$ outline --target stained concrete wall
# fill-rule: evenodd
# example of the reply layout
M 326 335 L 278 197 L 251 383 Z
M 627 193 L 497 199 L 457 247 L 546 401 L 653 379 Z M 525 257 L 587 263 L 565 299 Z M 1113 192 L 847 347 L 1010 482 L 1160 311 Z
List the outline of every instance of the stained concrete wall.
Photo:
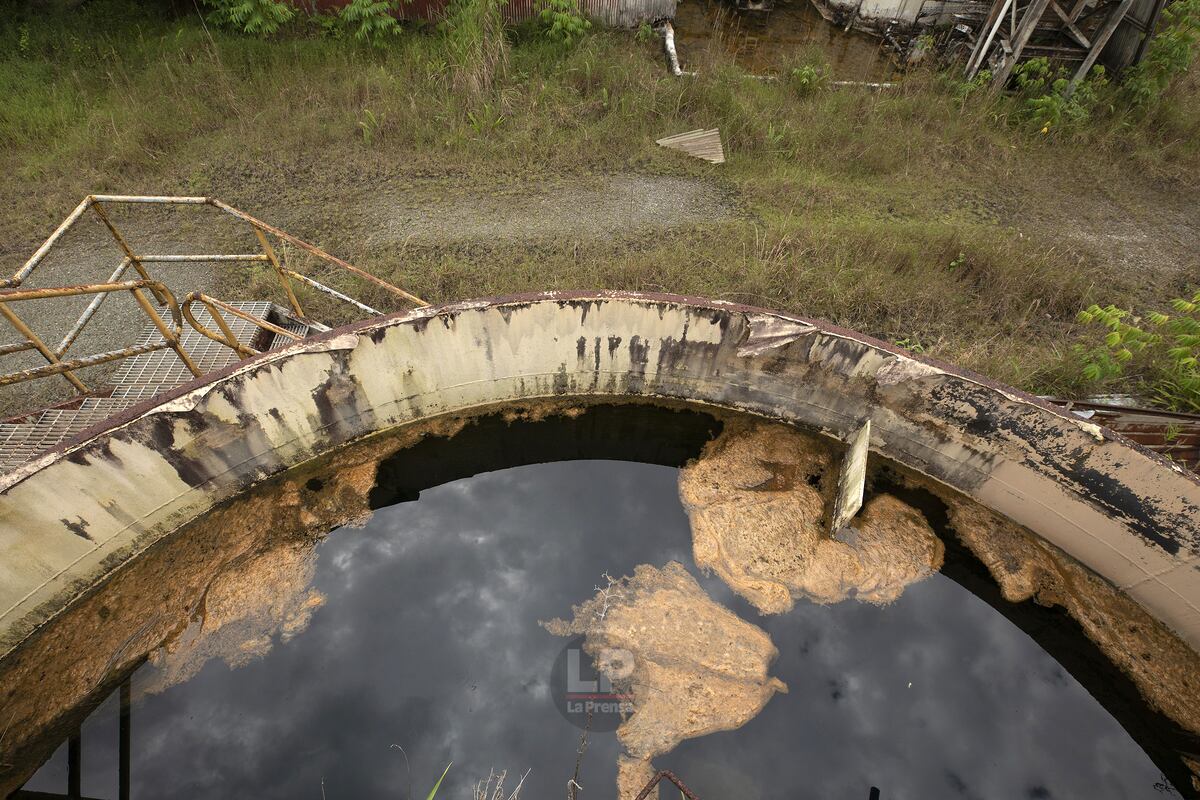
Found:
M 792 422 L 844 439 L 870 420 L 870 449 L 974 498 L 1037 533 L 1121 589 L 1200 650 L 1200 480 L 1112 433 L 977 376 L 910 355 L 868 337 L 819 322 L 728 304 L 666 296 L 600 292 L 577 294 L 554 293 L 426 308 L 341 329 L 215 374 L 132 410 L 0 480 L 0 656 L 139 551 L 255 483 L 364 436 L 437 416 L 541 397 L 663 397 L 737 410 Z

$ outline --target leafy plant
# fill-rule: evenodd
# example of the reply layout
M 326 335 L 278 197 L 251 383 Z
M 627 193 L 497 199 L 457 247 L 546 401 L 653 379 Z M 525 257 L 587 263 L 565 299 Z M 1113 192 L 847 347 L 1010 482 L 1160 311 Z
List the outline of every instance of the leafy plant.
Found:
M 812 65 L 802 65 L 792 69 L 789 75 L 789 84 L 797 93 L 803 95 L 812 93 L 823 87 L 828 82 L 828 69 Z
M 569 47 L 579 41 L 591 27 L 591 22 L 584 17 L 581 11 L 578 0 L 544 0 L 544 6 L 539 15 L 544 34 L 550 40 Z
M 1133 315 L 1131 311 L 1111 305 L 1104 307 L 1093 305 L 1078 315 L 1079 322 L 1101 325 L 1108 330 L 1101 345 L 1090 347 L 1077 346 L 1076 351 L 1083 361 L 1083 376 L 1098 383 L 1122 375 L 1127 368 L 1137 365 L 1143 373 L 1142 384 L 1158 404 L 1172 410 L 1200 412 L 1200 291 L 1190 299 L 1176 298 L 1171 304 L 1177 315 L 1150 312 L 1144 320 Z
M 657 36 L 652 26 L 646 21 L 642 21 L 639 25 L 638 29 L 635 35 L 635 40 L 639 43 L 646 43 L 654 40 Z
M 988 86 L 992 80 L 992 74 L 989 70 L 983 69 L 978 72 L 974 78 L 968 81 L 957 80 L 953 82 L 953 86 L 955 98 L 963 103 L 971 96 Z
M 247 34 L 264 37 L 275 33 L 281 26 L 294 18 L 295 10 L 289 3 L 278 0 L 204 0 L 213 9 L 208 18 L 215 24 L 234 29 Z
M 29 57 L 31 50 L 30 29 L 28 24 L 21 24 L 18 29 L 18 52 L 23 57 Z
M 364 108 L 362 118 L 358 121 L 358 125 L 361 131 L 364 143 L 370 147 L 378 130 L 381 124 L 381 119 L 378 117 L 369 109 Z
M 1200 36 L 1200 0 L 1176 0 L 1163 9 L 1160 28 L 1152 40 L 1143 61 L 1128 71 L 1124 80 L 1124 91 L 1134 105 L 1143 109 L 1155 105 L 1176 77 L 1186 72 L 1195 56 Z
M 1103 65 L 1096 65 L 1089 75 L 1071 90 L 1069 75 L 1062 67 L 1052 67 L 1047 57 L 1038 57 L 1023 62 L 1014 69 L 1014 78 L 1021 93 L 1025 96 L 1024 117 L 1032 127 L 1044 134 L 1063 127 L 1082 125 L 1090 120 L 1108 82 Z
M 474 132 L 479 136 L 484 137 L 499 127 L 504 120 L 504 116 L 489 103 L 485 103 L 480 109 L 467 112 L 468 122 Z
M 790 127 L 785 123 L 778 126 L 774 123 L 770 121 L 764 134 L 764 139 L 768 150 L 775 152 L 780 152 L 784 150 L 784 147 L 790 135 Z
M 388 40 L 398 35 L 401 29 L 395 14 L 399 7 L 399 0 L 352 0 L 340 9 L 338 16 L 339 22 L 347 29 L 353 31 L 354 39 L 377 48 L 386 46 Z
M 905 349 L 915 354 L 919 354 L 924 353 L 926 348 L 916 337 L 906 337 L 893 342 L 897 346 Z

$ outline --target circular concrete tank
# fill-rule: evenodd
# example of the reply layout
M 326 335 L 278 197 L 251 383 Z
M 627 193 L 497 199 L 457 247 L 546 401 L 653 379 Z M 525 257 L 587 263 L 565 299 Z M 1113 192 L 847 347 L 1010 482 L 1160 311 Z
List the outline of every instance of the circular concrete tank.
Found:
M 405 446 L 405 432 L 426 431 L 515 405 L 555 414 L 575 404 L 616 401 L 680 404 L 777 419 L 845 442 L 870 421 L 869 458 L 885 459 L 927 483 L 972 499 L 1064 552 L 1191 647 L 1200 650 L 1200 481 L 1193 475 L 1098 426 L 1010 388 L 819 321 L 730 304 L 664 295 L 594 292 L 542 294 L 453 304 L 385 317 L 342 328 L 216 373 L 128 411 L 0 480 L 0 666 L 42 627 L 74 606 L 143 551 L 273 477 L 301 474 L 310 466 L 353 450 L 364 454 L 347 473 L 360 484 L 361 501 L 313 517 L 321 525 L 341 524 L 362 511 L 380 459 Z

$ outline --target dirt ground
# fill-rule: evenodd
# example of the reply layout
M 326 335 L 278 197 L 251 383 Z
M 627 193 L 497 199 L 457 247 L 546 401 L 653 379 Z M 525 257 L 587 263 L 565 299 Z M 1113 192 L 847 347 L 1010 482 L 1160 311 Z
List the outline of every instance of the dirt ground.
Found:
M 759 224 L 745 191 L 719 173 L 666 175 L 634 170 L 605 175 L 491 176 L 485 181 L 455 173 L 431 175 L 379 163 L 365 170 L 352 165 L 290 163 L 210 172 L 203 190 L 367 268 L 403 274 L 405 262 L 419 251 L 424 259 L 487 260 L 488 252 L 530 252 L 532 261 L 545 248 L 622 259 L 644 248 L 680 241 L 684 247 L 691 236 Z M 966 216 L 1033 240 L 1097 275 L 1098 290 L 1114 271 L 1153 294 L 1182 293 L 1200 277 L 1200 195 L 1160 191 L 1149 181 L 1108 190 L 988 196 L 972 192 L 946 196 L 947 215 Z M 114 209 L 113 218 L 140 252 L 257 252 L 257 245 L 248 230 L 212 209 L 184 207 L 173 212 L 136 206 Z M 106 279 L 121 255 L 102 225 L 86 216 L 26 285 L 54 286 Z M 225 299 L 283 299 L 244 296 L 247 291 L 270 294 L 270 284 L 253 285 L 214 264 L 161 265 L 153 272 L 179 297 L 197 289 Z M 71 351 L 81 355 L 129 344 L 147 325 L 131 297 L 113 295 Z M 56 343 L 86 305 L 86 297 L 29 303 L 27 317 L 39 334 Z M 0 390 L 0 410 L 11 415 L 70 394 L 65 382 L 44 380 Z M 0 260 L 14 272 L 68 211 L 67 207 L 27 220 L 25 237 L 0 246 Z M 28 354 L 14 358 L 14 368 L 30 367 L 39 361 Z M 105 368 L 93 368 L 84 378 L 102 382 Z M 522 281 L 537 286 L 536 273 Z

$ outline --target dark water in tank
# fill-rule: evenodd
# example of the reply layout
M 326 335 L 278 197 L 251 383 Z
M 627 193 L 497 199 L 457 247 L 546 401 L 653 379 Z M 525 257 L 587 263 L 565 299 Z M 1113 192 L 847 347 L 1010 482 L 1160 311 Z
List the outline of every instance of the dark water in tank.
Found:
M 277 631 L 268 653 L 234 669 L 214 657 L 190 680 L 145 696 L 139 689 L 156 681 L 155 666 L 146 664 L 133 675 L 131 793 L 133 797 L 403 798 L 423 797 L 449 762 L 453 763 L 438 798 L 471 798 L 470 787 L 492 769 L 528 774 L 522 798 L 562 798 L 575 766 L 581 731 L 560 713 L 550 688 L 555 661 L 566 643 L 537 625 L 592 596 L 603 575 L 630 575 L 636 565 L 680 561 L 691 570 L 689 526 L 677 496 L 674 468 L 613 461 L 569 461 L 489 472 L 421 492 L 419 500 L 382 508 L 362 529 L 341 528 L 317 547 L 314 587 L 326 597 L 305 628 L 284 641 Z M 697 575 L 709 595 L 768 632 L 781 653 L 771 672 L 791 687 L 741 729 L 686 741 L 654 764 L 674 771 L 701 798 L 867 798 L 873 785 L 883 798 L 1135 798 L 1173 796 L 1154 764 L 1106 710 L 1026 634 L 956 583 L 940 575 L 909 588 L 896 603 L 883 608 L 851 602 L 825 607 L 802 603 L 787 616 L 761 617 L 714 579 Z M 82 734 L 82 789 L 85 797 L 117 796 L 117 700 L 113 696 L 86 721 Z M 584 798 L 613 798 L 618 742 L 611 731 L 591 731 L 578 776 Z M 65 791 L 66 745 L 26 785 L 27 790 Z

